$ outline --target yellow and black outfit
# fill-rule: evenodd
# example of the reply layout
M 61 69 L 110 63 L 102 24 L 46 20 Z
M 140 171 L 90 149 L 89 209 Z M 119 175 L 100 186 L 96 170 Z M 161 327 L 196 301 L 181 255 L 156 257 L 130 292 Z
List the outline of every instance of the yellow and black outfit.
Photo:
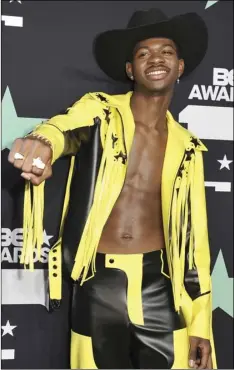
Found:
M 157 351 L 167 359 L 165 367 L 188 368 L 188 335 L 211 339 L 213 365 L 216 369 L 216 364 L 212 330 L 212 308 L 210 267 L 202 151 L 207 150 L 201 141 L 177 123 L 167 111 L 168 137 L 162 176 L 162 207 L 165 242 L 166 247 L 164 252 L 142 255 L 105 255 L 102 260 L 97 250 L 102 230 L 121 191 L 124 181 L 134 134 L 135 125 L 130 106 L 131 91 L 124 95 L 111 96 L 103 93 L 88 93 L 70 108 L 65 115 L 58 115 L 36 127 L 32 134 L 51 141 L 53 153 L 53 162 L 62 155 L 71 154 L 71 164 L 68 179 L 59 239 L 50 251 L 49 262 L 50 296 L 51 300 L 58 303 L 61 298 L 62 265 L 64 273 L 68 272 L 75 282 L 73 319 L 74 327 L 79 327 L 86 316 L 88 322 L 86 329 L 73 329 L 71 348 L 71 368 L 93 368 L 128 367 L 125 362 L 112 363 L 99 360 L 110 350 L 107 345 L 109 335 L 105 339 L 105 327 L 110 336 L 118 332 L 118 319 L 112 334 L 103 315 L 97 316 L 93 312 L 102 312 L 100 304 L 100 283 L 109 291 L 107 318 L 117 305 L 117 292 L 114 300 L 113 292 L 119 285 L 118 281 L 127 277 L 128 281 L 122 284 L 122 291 L 128 291 L 125 295 L 127 304 L 117 314 L 124 312 L 127 318 L 123 327 L 138 327 L 133 332 L 144 333 L 137 338 L 145 337 L 144 328 L 149 323 L 149 331 L 160 326 L 160 310 L 171 311 L 168 325 L 172 322 L 170 338 L 166 342 L 172 341 L 173 355 L 157 346 Z M 42 238 L 43 198 L 44 184 L 33 188 L 33 204 L 31 205 L 30 184 L 26 184 L 24 212 L 24 229 L 30 230 L 24 236 L 22 262 L 28 262 L 32 268 L 32 245 L 40 246 Z M 167 299 L 171 304 L 167 310 L 158 304 L 161 300 L 156 298 L 157 303 L 147 317 L 147 302 L 154 302 L 154 295 L 149 299 L 143 288 L 151 275 L 151 290 L 157 292 L 156 284 L 162 282 L 161 291 L 169 284 Z M 159 360 L 151 356 L 152 361 L 145 366 L 156 368 Z M 144 349 L 137 347 L 142 354 L 139 367 L 144 369 Z M 165 319 L 162 326 L 161 343 L 165 338 L 164 325 L 168 324 Z M 119 342 L 123 341 L 124 333 L 119 328 Z M 91 297 L 93 304 L 86 307 L 87 297 Z M 151 349 L 155 346 L 150 341 L 155 336 L 151 333 L 151 338 L 148 342 Z M 159 307 L 158 315 L 150 315 Z M 150 274 L 155 264 L 155 275 Z M 89 331 L 89 336 L 87 326 L 96 328 Z M 101 330 L 103 337 L 96 337 Z M 157 316 L 157 320 L 152 325 L 153 319 Z M 116 348 L 116 339 L 113 344 Z

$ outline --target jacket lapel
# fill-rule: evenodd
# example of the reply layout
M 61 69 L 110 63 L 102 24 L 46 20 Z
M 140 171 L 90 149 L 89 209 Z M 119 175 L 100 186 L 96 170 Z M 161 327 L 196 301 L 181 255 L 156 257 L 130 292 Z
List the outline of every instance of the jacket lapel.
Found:
M 168 123 L 168 137 L 164 160 L 162 175 L 161 197 L 162 205 L 163 224 L 164 228 L 165 241 L 167 249 L 169 245 L 169 227 L 170 211 L 173 192 L 174 184 L 178 170 L 183 159 L 186 146 L 189 140 L 189 135 L 187 134 L 185 135 L 178 123 L 175 122 L 171 114 L 168 111 L 167 115 Z

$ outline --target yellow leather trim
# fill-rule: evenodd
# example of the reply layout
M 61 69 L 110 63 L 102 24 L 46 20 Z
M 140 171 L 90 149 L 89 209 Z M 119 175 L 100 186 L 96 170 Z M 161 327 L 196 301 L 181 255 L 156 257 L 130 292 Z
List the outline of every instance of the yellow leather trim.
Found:
M 173 369 L 188 369 L 189 367 L 188 363 L 189 351 L 189 340 L 188 335 L 187 328 L 177 330 L 173 332 L 174 350 L 174 362 L 172 368 Z
M 193 316 L 193 302 L 186 291 L 184 287 L 182 291 L 181 305 L 181 309 L 183 313 L 185 319 L 186 325 L 188 328 L 188 334 L 201 337 L 206 338 L 205 332 L 206 334 L 207 330 L 209 330 L 210 340 L 212 351 L 212 357 L 213 369 L 217 369 L 217 364 L 215 348 L 213 335 L 212 324 L 212 307 L 211 307 L 210 306 L 209 312 L 211 313 L 210 318 L 210 322 L 207 318 L 207 315 L 201 320 L 196 321 L 196 329 L 197 331 L 195 333 L 195 326 L 191 324 Z M 212 294 L 210 294 L 210 305 L 212 306 L 212 298 Z M 199 298 L 206 297 L 207 296 L 203 296 Z
M 61 250 L 61 239 L 59 239 L 56 243 L 51 249 L 49 253 L 49 258 L 48 262 L 49 268 L 49 283 L 50 299 L 55 299 L 60 300 L 62 297 L 62 271 Z
M 75 333 L 75 332 L 71 331 L 71 343 L 70 364 L 70 368 L 73 369 L 97 369 L 97 367 L 94 360 L 93 352 L 92 341 L 91 337 L 90 337 Z
M 62 299 L 62 249 L 61 245 L 62 243 L 62 235 L 65 218 L 67 212 L 69 200 L 70 192 L 70 188 L 73 172 L 75 159 L 74 155 L 71 159 L 71 161 L 68 178 L 66 188 L 63 209 L 61 219 L 58 241 L 55 244 L 51 249 L 49 253 L 48 268 L 49 266 L 49 284 L 50 298 L 60 300 Z
M 143 254 L 121 254 L 123 255 L 115 254 L 106 254 L 105 266 L 108 268 L 115 268 L 123 270 L 126 274 L 128 279 L 127 298 L 128 314 L 131 322 L 140 325 L 144 325 L 143 311 L 142 302 L 142 280 L 143 268 L 142 264 L 143 258 Z M 109 262 L 113 260 L 115 261 L 113 263 Z

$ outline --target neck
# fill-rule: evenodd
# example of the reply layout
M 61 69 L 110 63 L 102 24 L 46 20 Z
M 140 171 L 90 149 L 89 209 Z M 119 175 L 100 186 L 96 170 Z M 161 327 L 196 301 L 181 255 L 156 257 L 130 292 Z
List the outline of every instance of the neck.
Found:
M 172 92 L 169 94 L 159 96 L 153 95 L 148 95 L 144 93 L 138 91 L 134 91 L 131 98 L 130 105 L 136 125 L 138 121 L 139 122 L 146 125 L 150 128 L 157 130 L 159 132 L 163 132 L 167 127 L 166 118 L 166 114 L 170 104 L 172 96 Z

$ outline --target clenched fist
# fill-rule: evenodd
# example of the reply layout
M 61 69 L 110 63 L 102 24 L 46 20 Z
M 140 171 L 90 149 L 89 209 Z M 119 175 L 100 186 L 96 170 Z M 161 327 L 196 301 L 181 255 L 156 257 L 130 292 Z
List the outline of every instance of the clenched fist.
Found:
M 37 185 L 41 184 L 45 180 L 52 176 L 52 168 L 51 164 L 52 158 L 52 150 L 50 146 L 44 142 L 42 140 L 30 137 L 25 138 L 20 138 L 15 140 L 12 147 L 8 157 L 9 162 L 13 164 L 18 169 L 22 170 L 21 176 L 27 180 L 30 180 L 33 185 Z M 42 159 L 41 160 L 45 166 L 43 170 L 33 165 L 34 160 L 38 158 Z M 15 154 L 18 153 L 23 156 L 23 159 L 15 159 Z

